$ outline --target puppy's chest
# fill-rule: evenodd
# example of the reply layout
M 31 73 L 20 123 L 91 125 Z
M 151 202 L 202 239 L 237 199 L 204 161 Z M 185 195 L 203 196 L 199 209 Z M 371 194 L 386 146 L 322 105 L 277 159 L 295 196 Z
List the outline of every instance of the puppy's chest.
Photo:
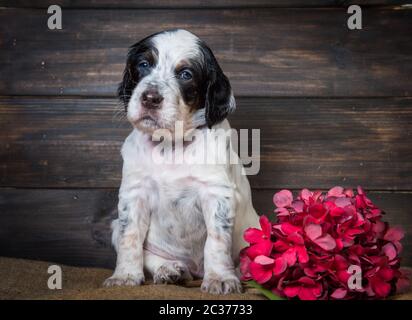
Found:
M 205 225 L 201 207 L 198 186 L 188 183 L 187 179 L 183 179 L 170 182 L 163 182 L 159 187 L 159 200 L 158 207 L 152 212 L 153 222 L 158 228 L 162 229 L 166 236 L 184 240 L 195 239 L 202 236 L 202 234 L 205 229 Z
M 200 192 L 208 187 L 206 180 L 209 175 L 203 170 L 199 170 L 198 166 L 179 164 L 155 163 L 151 157 L 152 153 L 150 145 L 143 143 L 129 144 L 123 150 L 123 156 L 127 170 L 123 172 L 127 177 L 124 190 L 133 190 L 139 186 L 143 186 L 148 199 L 147 204 L 151 212 L 150 227 L 148 235 L 149 241 L 165 243 L 175 246 L 175 245 L 190 246 L 200 243 L 205 239 L 206 230 L 200 200 Z

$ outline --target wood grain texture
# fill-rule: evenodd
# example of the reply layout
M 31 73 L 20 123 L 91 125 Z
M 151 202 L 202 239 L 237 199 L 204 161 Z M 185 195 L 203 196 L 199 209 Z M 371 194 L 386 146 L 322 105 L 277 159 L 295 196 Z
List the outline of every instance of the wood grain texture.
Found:
M 324 97 L 407 96 L 412 94 L 412 83 L 409 78 L 412 73 L 412 34 L 406 31 L 412 29 L 412 10 L 363 9 L 364 28 L 360 31 L 351 31 L 346 27 L 347 14 L 345 8 L 335 9 L 293 9 L 171 10 L 65 10 L 63 18 L 63 30 L 48 30 L 47 25 L 47 15 L 43 10 L 1 8 L 0 13 L 0 95 L 92 95 L 112 96 L 121 78 L 128 46 L 149 34 L 166 29 L 180 27 L 185 28 L 197 34 L 210 45 L 231 81 L 237 96 L 320 96 Z
M 72 0 L 0 0 L 0 6 L 8 7 L 27 8 L 46 8 L 52 4 L 56 4 L 66 8 L 220 8 L 243 7 L 334 7 L 347 6 L 351 4 L 361 4 L 362 6 L 381 5 L 396 5 L 408 3 L 408 1 L 403 0 L 364 0 L 360 3 L 359 1 L 335 0 L 244 0 L 156 0 L 158 1 L 148 0 L 131 1 L 125 0 L 94 0 L 90 1 Z
M 0 189 L 0 252 L 0 256 L 9 256 L 50 261 L 71 265 L 105 267 L 114 267 L 115 255 L 110 243 L 110 222 L 116 216 L 117 196 L 117 190 L 41 190 L 19 189 Z M 393 224 L 400 225 L 406 230 L 412 230 L 412 211 L 410 205 L 412 198 L 412 193 L 390 193 L 370 192 L 369 197 L 386 212 L 385 220 Z M 266 214 L 272 219 L 274 218 L 271 200 L 275 190 L 253 190 L 253 200 L 256 210 L 261 214 Z M 404 241 L 403 264 L 412 265 L 412 234 L 408 233 Z
M 285 99 L 263 98 L 239 98 L 237 102 L 238 108 L 230 118 L 233 127 L 239 129 L 260 129 L 261 145 L 261 167 L 259 175 L 249 177 L 253 188 L 328 188 L 334 185 L 355 186 L 359 184 L 371 190 L 412 190 L 412 149 L 410 143 L 412 132 L 412 98 L 382 99 Z M 0 185 L 5 187 L 82 188 L 110 188 L 119 186 L 121 175 L 120 147 L 131 128 L 125 120 L 121 120 L 116 116 L 117 102 L 111 99 L 58 98 L 0 98 Z
M 7 256 L 21 257 L 85 266 L 114 266 L 114 252 L 110 245 L 110 222 L 117 214 L 116 207 L 117 203 L 117 191 L 93 190 L 23 190 L 1 189 L 0 194 L 0 255 Z

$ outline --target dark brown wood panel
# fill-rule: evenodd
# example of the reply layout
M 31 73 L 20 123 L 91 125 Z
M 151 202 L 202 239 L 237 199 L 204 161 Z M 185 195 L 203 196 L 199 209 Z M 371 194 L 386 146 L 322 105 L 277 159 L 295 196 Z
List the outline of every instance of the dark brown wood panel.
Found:
M 237 96 L 337 96 L 341 97 L 386 96 L 407 96 L 412 94 L 412 83 L 409 78 L 412 73 L 412 34 L 406 31 L 412 29 L 412 10 L 401 10 L 365 8 L 363 12 L 364 29 L 360 31 L 350 31 L 345 24 L 348 16 L 345 8 L 333 9 L 271 9 L 191 10 L 66 10 L 63 15 L 63 30 L 48 30 L 47 25 L 47 15 L 44 10 L 0 8 L 0 95 L 96 95 L 113 96 L 123 70 L 127 47 L 149 34 L 166 29 L 181 27 L 196 33 L 211 46 L 232 83 Z
M 0 256 L 9 256 L 50 261 L 72 265 L 114 267 L 115 256 L 110 244 L 110 222 L 116 215 L 117 190 L 46 190 L 14 189 L 0 189 Z M 371 192 L 370 197 L 387 212 L 385 220 L 393 224 L 400 225 L 406 230 L 412 230 L 412 211 L 410 205 L 412 198 L 412 193 L 387 193 Z M 273 219 L 273 205 L 271 201 L 273 194 L 276 190 L 253 190 L 253 197 L 254 206 L 260 214 L 267 214 Z M 408 233 L 403 242 L 405 248 L 403 255 L 405 265 L 412 265 L 412 234 Z
M 52 4 L 57 4 L 65 8 L 206 8 L 248 7 L 324 7 L 347 6 L 350 4 L 361 4 L 362 6 L 379 5 L 395 5 L 407 3 L 409 1 L 385 0 L 365 0 L 361 1 L 333 0 L 242 0 L 159 0 L 155 1 L 151 0 L 141 0 L 137 1 L 123 0 L 99 0 L 97 1 L 67 0 L 0 0 L 0 6 L 9 7 L 38 8 L 46 8 Z
M 24 190 L 0 189 L 0 255 L 34 259 L 86 266 L 102 266 L 113 267 L 115 256 L 110 244 L 110 222 L 117 214 L 116 208 L 117 194 L 116 190 Z
M 118 187 L 120 180 L 121 166 L 120 146 L 131 129 L 127 121 L 123 119 L 124 114 L 115 100 L 109 99 L 73 99 L 33 98 L 19 99 L 0 99 L 0 151 L 0 184 L 4 186 L 39 187 Z
M 238 98 L 238 110 L 229 118 L 234 128 L 241 129 L 260 129 L 261 143 L 261 168 L 259 174 L 249 178 L 254 188 L 299 188 L 303 187 L 328 188 L 334 185 L 355 186 L 359 184 L 374 190 L 412 190 L 412 151 L 410 140 L 412 133 L 412 98 L 382 99 L 300 99 Z M 131 128 L 125 120 L 120 120 L 115 110 L 120 108 L 114 99 L 52 98 L 1 98 L 0 103 L 0 185 L 8 187 L 39 187 L 58 188 L 91 187 L 98 188 L 119 186 L 121 175 L 120 147 Z

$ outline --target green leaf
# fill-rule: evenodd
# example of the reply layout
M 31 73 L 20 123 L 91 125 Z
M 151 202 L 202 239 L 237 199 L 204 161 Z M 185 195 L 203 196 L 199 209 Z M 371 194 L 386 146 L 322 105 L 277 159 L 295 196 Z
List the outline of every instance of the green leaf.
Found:
M 270 300 L 285 300 L 285 299 L 277 295 L 276 295 L 271 291 L 265 288 L 256 282 L 254 281 L 249 281 L 245 283 L 248 286 L 257 289 L 266 297 Z

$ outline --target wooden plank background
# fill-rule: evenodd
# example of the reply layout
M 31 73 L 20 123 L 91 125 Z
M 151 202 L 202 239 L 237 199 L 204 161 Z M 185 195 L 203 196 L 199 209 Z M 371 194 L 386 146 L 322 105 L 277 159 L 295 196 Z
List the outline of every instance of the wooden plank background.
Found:
M 49 30 L 46 25 L 47 17 L 45 10 L 35 9 L 10 9 L 0 10 L 1 29 L 0 58 L 3 67 L 0 76 L 0 95 L 53 95 L 112 96 L 124 67 L 126 48 L 148 34 L 177 27 L 183 27 L 197 34 L 211 46 L 225 71 L 231 80 L 236 96 L 284 96 L 312 97 L 409 96 L 412 92 L 410 77 L 412 73 L 412 44 L 406 30 L 412 30 L 412 10 L 399 10 L 374 8 L 364 11 L 364 28 L 361 32 L 351 31 L 346 26 L 347 14 L 345 8 L 311 9 L 246 9 L 128 10 L 64 10 L 63 30 Z
M 0 195 L 1 224 L 0 233 L 0 251 L 2 255 L 52 261 L 72 265 L 113 267 L 115 263 L 115 255 L 111 247 L 109 226 L 112 218 L 116 216 L 117 189 L 13 189 L 5 188 Z M 412 195 L 408 193 L 371 192 L 370 197 L 379 205 L 387 210 L 387 216 L 385 220 L 391 223 L 402 225 L 405 229 L 412 227 L 410 218 L 412 211 L 409 204 L 412 200 Z M 273 221 L 274 215 L 271 200 L 274 193 L 270 190 L 254 190 L 254 206 L 259 213 L 268 215 Z M 412 244 L 412 237 L 410 232 L 403 242 L 405 249 L 402 256 L 407 264 L 411 259 L 409 248 Z
M 283 99 L 250 97 L 237 99 L 238 110 L 229 118 L 236 129 L 261 129 L 261 169 L 259 174 L 249 179 L 253 187 L 277 189 L 285 187 L 295 189 L 303 186 L 326 189 L 336 184 L 351 185 L 360 184 L 371 190 L 398 190 L 407 191 L 412 189 L 412 153 L 410 141 L 412 130 L 412 98 L 361 99 Z M 121 175 L 120 146 L 131 129 L 128 123 L 116 115 L 116 110 L 123 110 L 115 99 L 97 98 L 14 97 L 0 99 L 0 157 L 3 161 L 0 171 L 0 186 L 8 187 L 89 188 L 97 187 L 114 188 L 120 184 Z
M 150 8 L 215 8 L 260 7 L 340 7 L 347 6 L 351 4 L 360 4 L 364 6 L 400 5 L 410 3 L 406 0 L 364 0 L 360 1 L 342 0 L 252 0 L 161 0 L 141 0 L 137 1 L 119 0 L 94 0 L 90 1 L 78 0 L 56 0 L 52 1 L 46 0 L 0 0 L 0 6 L 8 7 L 31 8 L 46 8 L 52 4 L 56 4 L 66 8 L 141 8 L 145 9 Z
M 354 186 L 360 184 L 370 191 L 370 197 L 387 212 L 386 220 L 401 225 L 408 231 L 403 255 L 405 264 L 412 265 L 412 211 L 409 204 L 412 199 L 412 80 L 412 10 L 402 5 L 409 1 L 364 0 L 363 31 L 349 31 L 346 26 L 346 8 L 350 1 L 319 0 L 260 0 L 253 2 L 241 0 L 211 1 L 148 0 L 131 2 L 122 1 L 0 1 L 0 255 L 32 258 L 85 266 L 113 266 L 114 255 L 109 243 L 109 225 L 115 211 L 121 171 L 120 146 L 130 129 L 114 96 L 116 84 L 120 81 L 127 47 L 146 35 L 164 29 L 182 27 L 194 32 L 209 43 L 233 84 L 239 108 L 230 119 L 234 128 L 261 129 L 261 172 L 250 178 L 254 204 L 260 214 L 273 215 L 272 194 L 280 188 L 298 189 L 304 187 L 324 190 L 335 185 Z M 51 4 L 61 4 L 63 8 L 63 30 L 48 31 L 46 8 Z

